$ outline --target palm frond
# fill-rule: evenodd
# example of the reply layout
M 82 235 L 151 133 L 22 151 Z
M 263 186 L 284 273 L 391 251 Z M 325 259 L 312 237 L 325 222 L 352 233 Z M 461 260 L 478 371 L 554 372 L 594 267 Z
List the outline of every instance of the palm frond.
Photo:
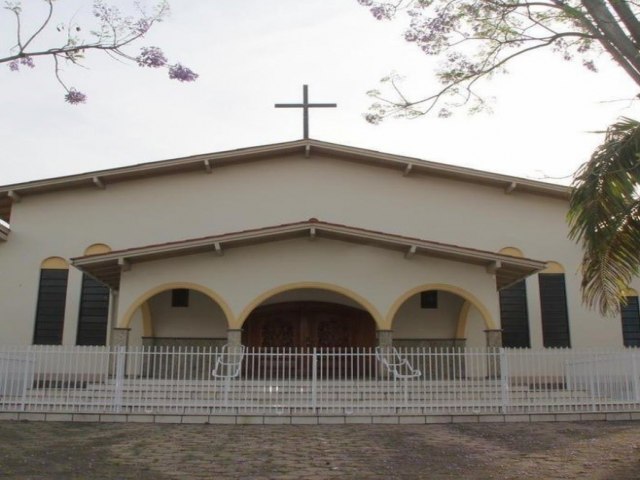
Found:
M 634 276 L 639 272 L 640 259 L 640 121 L 624 118 L 607 129 L 604 142 L 596 150 L 589 161 L 579 169 L 574 180 L 568 216 L 570 228 L 569 237 L 580 244 L 583 250 L 582 271 L 583 278 L 582 287 L 583 301 L 591 308 L 597 306 L 602 314 L 612 314 L 618 312 L 626 289 Z

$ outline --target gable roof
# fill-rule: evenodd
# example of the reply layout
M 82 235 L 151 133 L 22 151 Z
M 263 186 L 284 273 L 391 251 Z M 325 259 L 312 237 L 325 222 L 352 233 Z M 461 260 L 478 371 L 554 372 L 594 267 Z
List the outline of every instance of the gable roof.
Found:
M 570 187 L 516 177 L 397 155 L 310 139 L 273 144 L 178 158 L 46 179 L 0 186 L 0 217 L 9 222 L 11 203 L 25 196 L 54 191 L 79 188 L 104 188 L 112 183 L 184 172 L 197 171 L 209 172 L 213 169 L 228 165 L 304 153 L 307 157 L 317 154 L 344 160 L 394 169 L 405 174 L 422 174 L 493 186 L 504 190 L 508 193 L 519 191 L 565 199 L 569 197 Z
M 112 288 L 119 289 L 121 270 L 131 268 L 131 264 L 161 259 L 209 252 L 220 255 L 227 249 L 262 243 L 301 237 L 334 239 L 396 250 L 404 253 L 407 258 L 417 255 L 424 255 L 472 264 L 485 266 L 490 273 L 495 273 L 498 290 L 504 288 L 545 268 L 546 262 L 421 239 L 321 221 L 314 218 L 304 221 L 223 234 L 131 248 L 105 253 L 72 258 L 71 263 L 76 267 Z

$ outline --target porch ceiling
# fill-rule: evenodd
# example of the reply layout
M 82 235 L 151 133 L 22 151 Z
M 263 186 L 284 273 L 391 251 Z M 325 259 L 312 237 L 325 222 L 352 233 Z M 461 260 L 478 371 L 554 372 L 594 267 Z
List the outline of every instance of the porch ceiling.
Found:
M 79 269 L 114 289 L 119 289 L 121 271 L 131 268 L 132 264 L 161 259 L 207 252 L 220 255 L 227 249 L 268 242 L 302 237 L 315 238 L 329 238 L 401 251 L 407 259 L 415 255 L 424 255 L 472 264 L 485 266 L 488 272 L 496 275 L 498 289 L 504 288 L 545 268 L 546 262 L 420 239 L 326 222 L 315 219 L 304 221 L 262 228 L 139 247 L 73 258 L 70 262 Z

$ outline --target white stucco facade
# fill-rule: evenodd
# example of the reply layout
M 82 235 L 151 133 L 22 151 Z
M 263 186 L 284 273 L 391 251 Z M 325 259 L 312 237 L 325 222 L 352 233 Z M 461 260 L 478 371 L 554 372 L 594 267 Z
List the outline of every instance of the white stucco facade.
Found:
M 9 186 L 0 192 L 16 191 L 10 212 L 10 231 L 0 245 L 0 343 L 29 345 L 33 340 L 41 263 L 49 257 L 80 258 L 91 244 L 104 244 L 114 251 L 315 219 L 363 229 L 491 252 L 514 246 L 530 259 L 556 262 L 563 267 L 572 347 L 623 346 L 620 318 L 604 318 L 582 306 L 579 285 L 580 249 L 566 237 L 567 200 L 558 196 L 502 188 L 476 181 L 420 172 L 403 172 L 387 166 L 356 162 L 338 155 L 309 154 L 275 152 L 251 161 L 226 164 L 212 169 L 156 174 L 150 167 L 149 174 L 110 182 L 107 173 L 95 186 L 70 184 L 55 190 L 20 192 L 21 186 Z M 324 238 L 293 238 L 248 245 L 208 252 L 149 259 L 122 270 L 117 296 L 111 305 L 109 328 L 131 328 L 130 343 L 137 344 L 143 336 L 224 338 L 227 329 L 238 330 L 253 309 L 278 295 L 299 300 L 328 300 L 361 308 L 371 314 L 379 331 L 393 331 L 393 337 L 405 340 L 467 338 L 467 345 L 484 345 L 483 329 L 500 329 L 500 308 L 495 276 L 484 266 L 455 259 L 438 258 L 425 254 L 409 256 L 403 252 L 367 243 Z M 69 268 L 62 343 L 74 344 L 76 340 L 82 273 L 73 266 Z M 531 347 L 543 346 L 538 282 L 535 274 L 526 279 Z M 167 295 L 171 288 L 192 288 L 194 303 L 186 310 L 171 309 Z M 420 309 L 416 295 L 431 288 L 443 292 L 437 313 Z

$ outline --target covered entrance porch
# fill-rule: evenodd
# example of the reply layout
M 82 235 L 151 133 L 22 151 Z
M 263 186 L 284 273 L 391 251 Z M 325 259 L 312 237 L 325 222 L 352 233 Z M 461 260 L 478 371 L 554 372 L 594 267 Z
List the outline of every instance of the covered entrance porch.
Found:
M 462 346 L 500 346 L 498 289 L 544 268 L 543 262 L 330 223 L 312 220 L 164 244 L 134 248 L 73 259 L 74 265 L 108 285 L 117 293 L 117 304 L 111 323 L 113 328 L 112 345 L 166 344 L 168 337 L 178 345 L 200 345 L 206 339 L 213 345 L 243 345 L 258 348 L 348 348 L 424 346 L 454 348 Z M 191 306 L 164 308 L 165 320 L 160 321 L 155 304 L 175 290 L 195 291 L 205 309 L 193 310 Z

